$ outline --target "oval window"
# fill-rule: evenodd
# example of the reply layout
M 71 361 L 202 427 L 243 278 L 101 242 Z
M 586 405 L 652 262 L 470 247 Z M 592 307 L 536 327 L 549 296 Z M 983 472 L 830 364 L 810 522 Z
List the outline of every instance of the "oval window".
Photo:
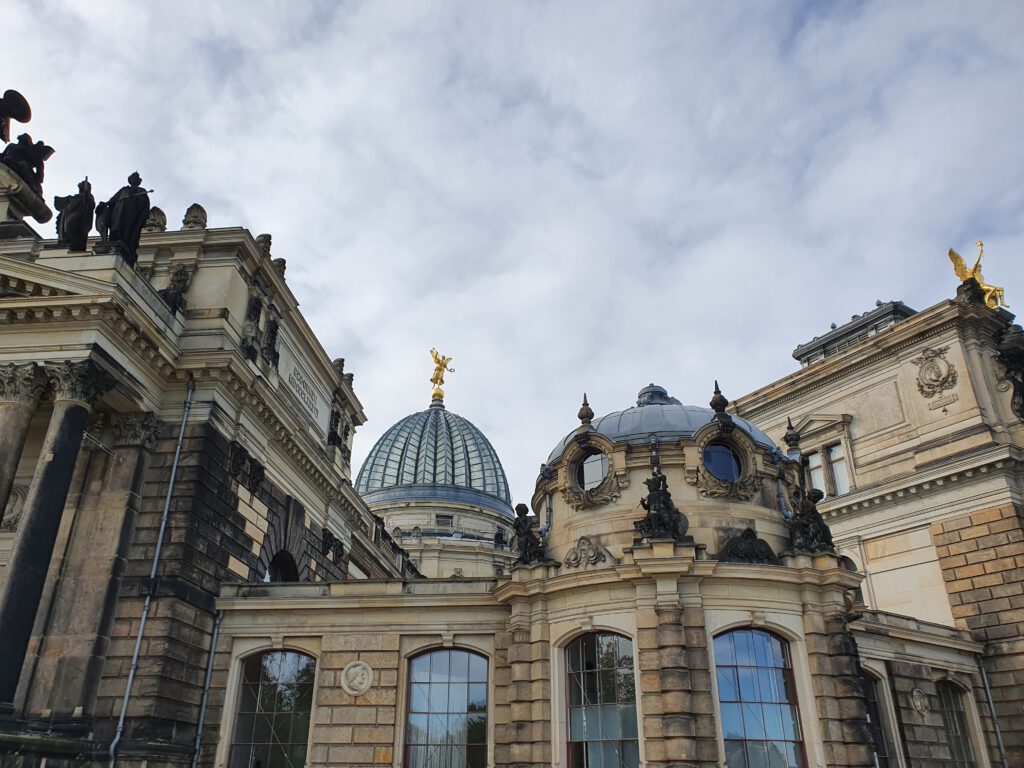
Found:
M 576 480 L 579 487 L 585 491 L 593 489 L 600 485 L 608 473 L 609 464 L 607 456 L 600 452 L 595 452 L 586 456 L 578 463 L 576 473 Z
M 736 482 L 740 479 L 741 467 L 739 457 L 729 446 L 721 443 L 711 443 L 705 447 L 703 454 L 704 467 L 717 479 L 723 482 L 730 483 Z

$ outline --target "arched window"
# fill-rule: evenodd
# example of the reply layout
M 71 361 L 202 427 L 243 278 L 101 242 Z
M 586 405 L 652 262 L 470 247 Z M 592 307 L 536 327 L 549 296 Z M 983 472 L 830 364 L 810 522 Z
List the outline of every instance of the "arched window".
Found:
M 404 768 L 433 768 L 444 766 L 463 768 L 487 768 L 487 720 L 488 662 L 484 656 L 461 650 L 439 650 L 420 655 L 411 660 L 405 743 Z
M 292 768 L 305 765 L 308 745 L 316 662 L 312 657 L 293 651 L 271 651 L 250 656 L 243 662 L 241 688 L 228 768 Z
M 633 654 L 633 647 L 630 639 L 612 633 L 593 633 L 576 638 L 566 649 L 566 658 L 569 718 L 568 737 L 568 768 L 639 768 L 638 734 Z
M 736 629 L 714 638 L 714 654 L 727 768 L 747 768 L 751 766 L 777 766 L 781 768 L 805 768 L 806 764 L 799 721 L 799 717 L 788 644 L 768 632 L 754 629 Z
M 290 553 L 285 550 L 280 550 L 271 561 L 265 576 L 264 581 L 271 582 L 295 582 L 299 581 L 298 569 L 294 559 Z
M 939 700 L 939 710 L 943 718 L 945 739 L 950 751 L 951 760 L 942 764 L 953 768 L 973 768 L 976 764 L 965 712 L 963 690 L 953 683 L 944 680 L 938 682 L 936 686 Z
M 880 703 L 883 699 L 881 692 L 884 682 L 861 668 L 860 673 L 865 696 L 866 710 L 868 726 L 871 735 L 875 768 L 888 768 L 892 764 L 891 759 L 892 750 L 888 727 L 882 714 Z

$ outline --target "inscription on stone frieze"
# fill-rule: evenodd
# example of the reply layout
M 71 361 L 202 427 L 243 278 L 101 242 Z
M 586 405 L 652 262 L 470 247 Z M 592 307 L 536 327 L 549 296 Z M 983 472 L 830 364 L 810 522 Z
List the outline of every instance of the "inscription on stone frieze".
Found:
M 330 414 L 330 405 L 317 382 L 297 361 L 290 349 L 282 345 L 279 366 L 281 378 L 281 386 L 285 387 L 301 404 L 304 409 L 318 424 L 326 435 Z

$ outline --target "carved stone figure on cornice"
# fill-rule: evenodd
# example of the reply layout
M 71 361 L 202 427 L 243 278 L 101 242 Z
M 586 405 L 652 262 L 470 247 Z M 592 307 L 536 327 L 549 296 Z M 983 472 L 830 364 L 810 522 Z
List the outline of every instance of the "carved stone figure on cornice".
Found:
M 229 476 L 235 481 L 239 483 L 243 482 L 249 461 L 249 456 L 248 452 L 241 444 L 236 441 L 231 441 L 229 449 L 229 455 L 228 468 Z
M 55 401 L 69 400 L 79 402 L 89 407 L 102 395 L 113 388 L 115 382 L 109 375 L 89 359 L 75 363 L 67 361 L 61 364 L 45 366 Z
M 279 353 L 277 347 L 277 342 L 279 327 L 277 320 L 269 320 L 264 331 L 262 345 L 260 350 L 261 356 L 272 365 L 276 366 L 279 361 Z
M 159 294 L 174 314 L 184 310 L 186 303 L 185 299 L 190 286 L 191 271 L 184 266 L 180 266 L 171 274 L 168 286 L 160 290 Z
M 108 201 L 100 203 L 96 208 L 96 228 L 106 248 L 115 247 L 130 266 L 134 267 L 138 258 L 137 251 L 142 230 L 148 219 L 150 210 L 149 191 L 141 187 L 142 179 L 138 172 L 133 172 L 128 179 L 128 184 L 116 192 Z
M 285 276 L 287 263 L 285 258 L 275 258 L 271 260 L 275 269 L 282 278 L 286 277 Z
M 247 307 L 245 320 L 243 326 L 243 336 L 240 346 L 243 357 L 255 363 L 259 353 L 261 336 L 259 328 L 259 323 L 263 309 L 263 301 L 259 295 L 251 295 Z
M 149 233 L 156 232 L 162 232 L 166 231 L 167 225 L 167 216 L 159 207 L 154 206 L 150 210 L 142 231 Z
M 256 238 L 256 242 L 262 252 L 268 257 L 271 255 L 272 239 L 272 235 L 268 233 L 258 234 Z
M 999 390 L 1004 392 L 1012 387 L 1011 404 L 1011 410 L 1019 419 L 1024 420 L 1024 332 L 1020 325 L 1015 324 L 1008 327 L 1003 334 L 999 344 L 996 360 L 1003 366 L 1005 373 L 999 380 Z
M 688 520 L 675 506 L 667 486 L 667 477 L 656 467 L 651 478 L 644 481 L 649 491 L 648 495 L 641 500 L 641 506 L 648 512 L 644 518 L 634 523 L 635 530 L 645 539 L 673 539 L 677 542 L 683 542 L 688 528 Z
M 781 563 L 768 543 L 758 537 L 753 529 L 748 527 L 739 535 L 732 538 L 726 542 L 718 556 L 719 562 L 776 565 Z
M 563 565 L 569 568 L 583 567 L 608 561 L 611 557 L 607 550 L 587 536 L 581 536 L 574 547 L 567 552 L 563 560 Z
M 835 552 L 831 532 L 815 505 L 825 496 L 821 491 L 813 488 L 805 493 L 800 488 L 793 491 L 794 516 L 789 522 L 790 527 L 791 547 L 793 551 L 814 553 L 823 552 Z
M 155 414 L 148 412 L 136 412 L 132 413 L 115 414 L 112 418 L 112 425 L 114 436 L 114 446 L 140 445 L 148 448 L 155 442 L 159 434 L 160 423 Z
M 949 346 L 936 349 L 925 348 L 920 356 L 911 360 L 911 363 L 918 366 L 917 386 L 920 393 L 924 398 L 931 398 L 944 391 L 953 388 L 957 382 L 957 370 L 944 358 Z
M 345 358 L 335 358 L 332 362 L 332 366 L 336 372 L 340 376 L 344 376 Z
M 38 366 L 32 363 L 26 364 L 9 363 L 0 366 L 0 401 L 18 403 L 26 406 L 32 409 L 36 408 L 46 388 L 46 380 Z
M 329 553 L 334 563 L 340 563 L 344 555 L 344 544 L 342 540 L 337 537 L 327 528 L 322 527 L 321 552 L 326 557 Z
M 742 478 L 735 482 L 724 482 L 716 478 L 710 473 L 697 469 L 694 482 L 702 497 L 709 498 L 734 498 L 744 501 L 750 501 L 759 493 L 763 484 L 763 478 L 755 474 Z
M 87 177 L 78 184 L 78 193 L 72 196 L 54 196 L 54 206 L 58 213 L 56 224 L 58 244 L 65 246 L 71 251 L 85 251 L 87 243 L 88 235 L 93 225 L 93 216 L 95 208 L 95 200 L 91 191 L 91 185 Z
M 19 177 L 39 196 L 43 195 L 42 185 L 44 178 L 44 163 L 53 155 L 55 150 L 41 141 L 33 142 L 32 137 L 26 133 L 18 136 L 17 142 L 8 144 L 0 154 L 0 163 L 7 166 Z
M 515 507 L 516 517 L 514 524 L 514 530 L 516 535 L 517 565 L 528 565 L 545 560 L 544 546 L 534 526 L 536 518 L 529 516 L 529 508 L 524 504 L 520 503 Z
M 249 466 L 248 479 L 246 483 L 247 489 L 252 493 L 256 493 L 263 483 L 265 476 L 265 469 L 263 464 L 256 460 L 250 457 L 249 462 Z
M 204 207 L 197 203 L 193 203 L 187 209 L 182 221 L 182 229 L 190 230 L 193 229 L 206 229 L 208 218 Z
M 331 413 L 327 437 L 327 444 L 331 446 L 338 446 L 342 445 L 341 435 L 339 429 L 342 416 L 340 411 L 333 409 Z

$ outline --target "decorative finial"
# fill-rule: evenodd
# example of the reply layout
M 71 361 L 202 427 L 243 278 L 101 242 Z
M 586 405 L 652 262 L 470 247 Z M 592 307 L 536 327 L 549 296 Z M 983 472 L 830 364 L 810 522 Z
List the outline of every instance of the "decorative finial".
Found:
M 594 412 L 588 402 L 586 393 L 584 393 L 583 398 L 582 405 L 578 413 L 578 417 L 583 425 L 589 427 L 594 416 Z
M 783 439 L 791 453 L 799 451 L 800 434 L 794 428 L 791 418 L 787 417 L 787 429 L 783 437 Z
M 717 380 L 715 380 L 714 387 L 714 393 L 709 405 L 717 413 L 722 413 L 729 404 L 729 402 L 721 393 Z
M 442 388 L 445 372 L 454 373 L 454 369 L 447 366 L 453 358 L 442 355 L 435 348 L 431 348 L 430 352 L 435 366 L 433 374 L 429 380 L 434 386 L 432 393 L 432 399 L 438 401 L 442 401 L 444 397 L 444 392 Z

